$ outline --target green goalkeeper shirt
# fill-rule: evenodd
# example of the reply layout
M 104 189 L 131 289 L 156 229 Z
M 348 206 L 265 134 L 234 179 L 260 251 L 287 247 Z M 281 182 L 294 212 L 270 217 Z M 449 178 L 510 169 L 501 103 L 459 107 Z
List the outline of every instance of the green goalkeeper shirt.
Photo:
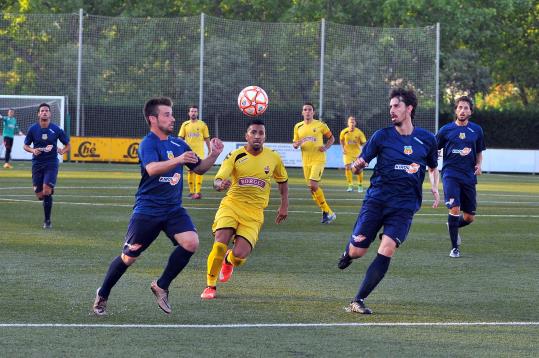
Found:
M 13 138 L 16 130 L 18 131 L 17 121 L 15 117 L 11 117 L 5 116 L 2 118 L 3 126 L 3 137 L 9 137 Z

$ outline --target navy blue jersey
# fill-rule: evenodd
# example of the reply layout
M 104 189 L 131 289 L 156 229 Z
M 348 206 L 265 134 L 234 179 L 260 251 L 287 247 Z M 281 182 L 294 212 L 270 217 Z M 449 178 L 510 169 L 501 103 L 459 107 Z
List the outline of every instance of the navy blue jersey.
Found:
M 41 163 L 58 162 L 57 141 L 60 140 L 65 145 L 69 144 L 69 139 L 63 129 L 53 123 L 49 123 L 48 128 L 43 128 L 38 123 L 31 125 L 23 143 L 29 146 L 33 144 L 33 148 L 39 149 L 42 153 L 37 156 L 33 155 L 32 162 L 36 164 Z
M 486 149 L 484 142 L 483 131 L 481 127 L 474 123 L 470 122 L 465 126 L 458 126 L 454 121 L 442 127 L 437 133 L 438 149 L 443 149 L 443 168 L 442 173 L 443 177 L 452 178 L 466 181 L 472 183 L 477 183 L 477 179 L 474 174 L 477 157 L 477 154 Z
M 377 130 L 366 144 L 360 157 L 369 162 L 376 157 L 377 161 L 371 180 L 371 184 L 366 193 L 365 200 L 375 200 L 383 203 L 389 207 L 410 209 L 414 211 L 419 210 L 422 200 L 422 186 L 425 176 L 426 166 L 433 168 L 437 167 L 437 147 L 436 140 L 433 134 L 421 128 L 415 127 L 411 135 L 400 135 L 394 127 L 390 127 Z
M 182 206 L 183 171 L 183 165 L 179 165 L 168 172 L 154 176 L 149 176 L 145 168 L 149 163 L 156 162 L 165 161 L 181 155 L 191 149 L 182 139 L 170 136 L 165 140 L 160 140 L 158 136 L 151 132 L 140 142 L 138 153 L 140 161 L 142 177 L 135 198 L 134 213 L 139 213 L 154 216 L 166 215 L 175 209 Z M 190 169 L 194 169 L 200 162 L 200 158 L 196 163 L 186 164 Z

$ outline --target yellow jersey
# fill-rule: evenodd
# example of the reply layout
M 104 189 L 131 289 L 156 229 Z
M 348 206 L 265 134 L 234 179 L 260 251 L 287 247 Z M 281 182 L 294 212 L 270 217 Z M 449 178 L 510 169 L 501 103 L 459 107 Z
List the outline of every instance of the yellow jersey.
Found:
M 231 179 L 231 185 L 222 203 L 228 202 L 233 206 L 235 201 L 250 205 L 249 206 L 262 209 L 268 206 L 272 177 L 277 183 L 282 183 L 288 181 L 288 175 L 280 156 L 276 151 L 264 147 L 261 153 L 255 156 L 247 152 L 245 147 L 241 147 L 229 153 L 224 160 L 214 179 Z
M 340 136 L 340 141 L 343 145 L 346 155 L 351 156 L 357 157 L 361 152 L 361 146 L 367 142 L 365 135 L 361 130 L 356 127 L 351 132 L 348 127 L 341 131 Z
M 209 139 L 209 131 L 207 125 L 201 120 L 199 119 L 195 121 L 188 120 L 182 123 L 179 131 L 178 136 L 184 138 L 185 141 L 198 156 L 202 159 L 204 158 L 204 149 L 205 139 Z
M 325 145 L 323 141 L 324 135 L 331 132 L 327 124 L 318 120 L 314 119 L 307 125 L 303 120 L 294 126 L 294 142 L 301 141 L 302 160 L 304 166 L 309 166 L 315 164 L 326 162 L 326 156 L 325 152 L 321 152 L 320 148 Z

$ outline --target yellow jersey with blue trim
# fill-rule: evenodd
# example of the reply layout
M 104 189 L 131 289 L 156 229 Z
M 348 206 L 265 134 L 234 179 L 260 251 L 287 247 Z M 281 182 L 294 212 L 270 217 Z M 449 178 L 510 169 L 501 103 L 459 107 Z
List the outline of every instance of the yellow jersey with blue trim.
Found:
M 222 163 L 220 168 L 216 174 L 215 179 L 231 179 L 231 185 L 226 195 L 223 199 L 222 204 L 229 203 L 240 202 L 256 208 L 263 208 L 267 207 L 269 200 L 272 179 L 279 183 L 288 181 L 288 175 L 279 153 L 269 148 L 264 147 L 258 155 L 253 155 L 248 152 L 244 146 L 229 153 Z
M 294 126 L 294 142 L 301 141 L 302 160 L 304 166 L 309 166 L 315 164 L 326 162 L 326 153 L 319 150 L 324 144 L 323 139 L 326 134 L 331 132 L 327 124 L 314 118 L 310 123 L 305 123 L 305 121 L 301 121 Z
M 361 152 L 361 146 L 367 142 L 365 135 L 359 128 L 355 128 L 351 131 L 348 127 L 341 131 L 339 139 L 342 144 L 343 142 L 344 149 L 347 155 L 357 157 Z
M 203 120 L 197 119 L 196 121 L 188 120 L 182 123 L 179 131 L 178 136 L 182 138 L 200 158 L 204 158 L 204 147 L 205 139 L 209 139 L 209 130 L 207 126 Z

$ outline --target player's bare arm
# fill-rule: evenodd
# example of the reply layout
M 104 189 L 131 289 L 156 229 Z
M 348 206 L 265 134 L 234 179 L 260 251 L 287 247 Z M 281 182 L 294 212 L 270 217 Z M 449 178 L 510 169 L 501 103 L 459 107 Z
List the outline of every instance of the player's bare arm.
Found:
M 325 152 L 326 151 L 332 146 L 335 141 L 335 137 L 330 132 L 325 135 L 325 136 L 327 140 L 325 144 L 319 149 L 321 152 Z
M 212 151 L 210 138 L 204 138 L 204 140 L 206 144 L 208 152 L 208 155 L 210 155 Z
M 280 224 L 282 222 L 287 219 L 288 213 L 288 182 L 283 182 L 285 183 L 278 183 L 279 190 L 281 198 L 281 202 L 279 207 L 278 210 L 277 215 L 275 220 L 276 224 Z
M 220 192 L 228 189 L 231 185 L 231 181 L 227 179 L 219 179 L 219 178 L 214 180 L 214 188 L 215 190 Z
M 353 174 L 358 174 L 362 172 L 364 168 L 368 166 L 368 164 L 363 158 L 359 157 L 351 164 L 351 166 Z
M 433 208 L 437 208 L 439 204 L 440 199 L 438 187 L 439 187 L 439 181 L 440 177 L 438 168 L 432 168 L 428 167 L 429 175 L 429 179 L 431 186 L 431 191 L 434 197 L 434 201 L 432 206 Z
M 169 171 L 179 165 L 192 163 L 196 163 L 199 160 L 197 154 L 191 151 L 188 151 L 179 156 L 165 161 L 153 162 L 146 165 L 145 168 L 147 172 L 150 176 L 160 175 Z
M 71 147 L 69 143 L 65 145 L 64 146 L 63 148 L 59 148 L 57 149 L 58 153 L 58 154 L 63 155 L 69 151 Z
M 208 171 L 214 164 L 220 154 L 224 150 L 224 145 L 220 139 L 216 138 L 212 138 L 210 141 L 210 148 L 209 155 L 205 159 L 201 160 L 199 164 L 195 167 L 193 171 L 197 174 L 201 175 Z
M 476 158 L 476 162 L 474 174 L 477 176 L 482 174 L 482 172 L 481 167 L 483 158 L 482 153 L 483 152 L 478 152 Z
M 42 153 L 41 152 L 39 149 L 35 148 L 33 148 L 25 144 L 23 147 L 23 149 L 27 152 L 31 153 L 36 156 L 37 156 Z

